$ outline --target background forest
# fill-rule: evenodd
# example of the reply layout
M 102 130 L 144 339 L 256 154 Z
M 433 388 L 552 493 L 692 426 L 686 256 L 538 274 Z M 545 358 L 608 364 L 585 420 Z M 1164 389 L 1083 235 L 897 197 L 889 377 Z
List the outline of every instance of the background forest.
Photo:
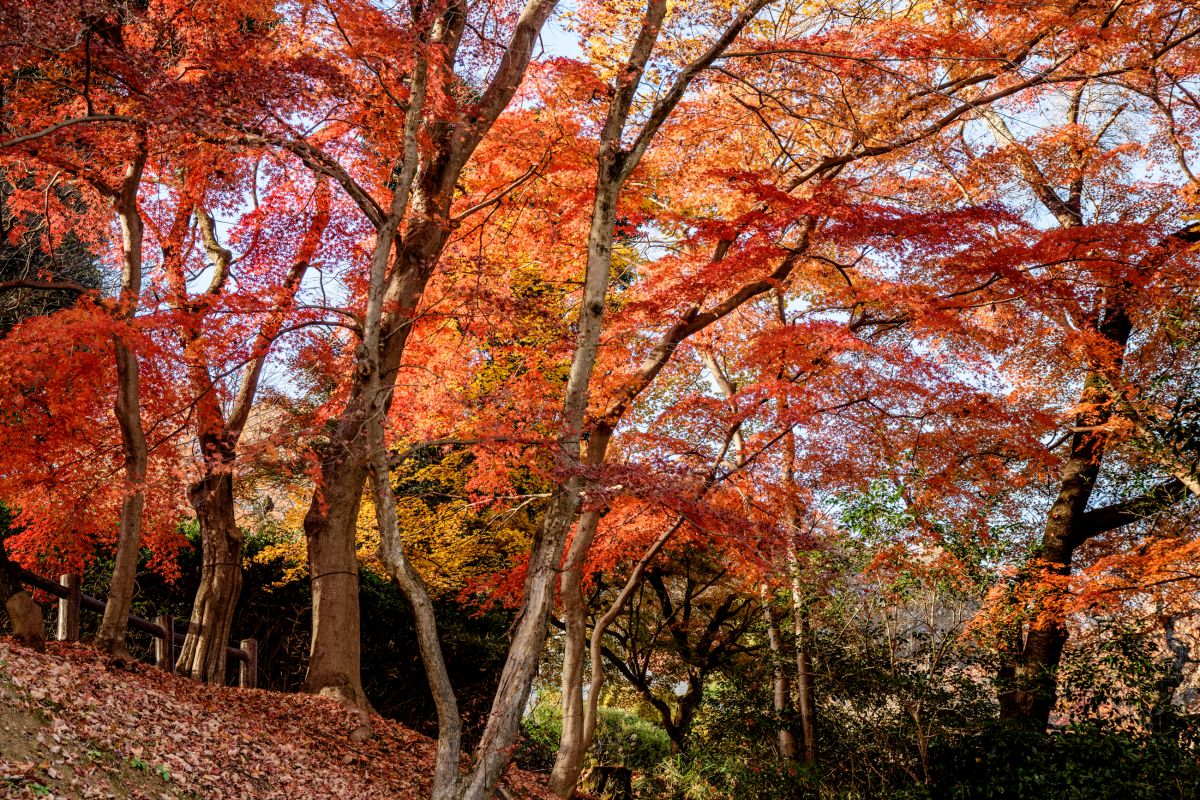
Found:
M 634 798 L 1189 798 L 1200 796 L 1200 539 L 1200 10 L 1190 0 L 524 0 L 15 0 L 0 4 L 0 581 L 12 633 L 37 647 L 46 633 L 18 571 L 83 574 L 85 592 L 108 599 L 103 618 L 84 616 L 84 638 L 118 664 L 149 652 L 127 615 L 188 619 L 176 671 L 204 684 L 228 681 L 227 643 L 258 639 L 261 688 L 330 696 L 357 714 L 352 739 L 371 738 L 374 711 L 436 738 L 431 791 L 435 800 L 491 798 L 511 762 L 543 774 L 553 794 Z

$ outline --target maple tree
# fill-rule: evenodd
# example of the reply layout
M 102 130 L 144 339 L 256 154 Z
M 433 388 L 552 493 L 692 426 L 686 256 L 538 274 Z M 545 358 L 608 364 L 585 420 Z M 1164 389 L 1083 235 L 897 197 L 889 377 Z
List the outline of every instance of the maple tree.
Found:
M 816 140 L 815 154 L 805 154 L 802 143 L 781 148 L 787 169 L 781 183 L 794 193 L 812 183 L 854 181 L 841 173 L 856 161 L 875 159 L 917 144 L 956 124 L 968 105 L 954 106 L 952 92 L 960 86 L 975 95 L 968 101 L 975 112 L 1014 94 L 1067 79 L 1083 83 L 1087 75 L 1069 56 L 1046 62 L 1047 70 L 1033 77 L 1004 69 L 997 72 L 994 60 L 982 56 L 976 72 L 956 53 L 954 57 L 959 83 L 952 82 L 939 90 L 938 105 L 931 104 L 932 89 L 913 93 L 913 108 L 896 111 L 894 95 L 888 95 L 893 105 L 871 120 L 864 111 L 871 103 L 859 95 L 842 107 L 826 99 L 818 114 L 801 118 L 806 127 L 814 127 L 814 120 L 831 119 L 843 125 L 848 118 L 861 139 L 851 140 L 841 152 L 827 140 Z M 797 265 L 820 253 L 807 228 L 823 217 L 806 197 L 809 207 L 798 215 L 799 228 L 791 234 L 798 239 L 787 246 L 791 253 L 780 256 L 780 266 L 769 272 L 767 279 L 742 285 L 709 312 L 698 305 L 687 308 L 683 316 L 642 362 L 637 373 L 618 387 L 608 408 L 597 414 L 597 424 L 588 448 L 591 463 L 602 463 L 613 429 L 632 400 L 651 383 L 682 341 L 765 291 L 786 281 Z M 582 651 L 582 604 L 579 594 L 579 565 L 590 544 L 600 510 L 585 512 L 568 558 L 564 590 L 568 628 L 564 672 L 564 728 L 569 728 L 581 714 L 581 669 L 577 654 Z M 788 116 L 797 112 L 776 94 L 764 92 L 753 79 L 731 73 L 731 77 L 747 86 L 750 101 L 735 90 L 733 100 L 755 114 L 775 142 L 792 141 L 805 142 L 805 138 L 787 132 Z M 1013 40 L 1003 40 L 1020 57 L 1007 59 L 1014 67 L 1027 58 L 1038 59 L 1037 47 L 1052 35 L 1068 35 L 1073 24 L 1087 24 L 1085 15 L 1102 11 L 1080 10 L 1082 16 L 1066 24 L 1061 18 L 1048 18 L 1045 28 L 1029 30 L 1030 19 L 1022 15 L 1005 16 L 1004 10 L 993 22 L 1012 25 Z M 831 37 L 826 29 L 817 35 L 775 46 L 795 60 L 820 58 Z M 909 84 L 921 82 L 910 70 L 900 77 L 872 65 L 872 59 L 850 59 L 850 67 L 831 66 L 827 69 L 853 74 L 860 80 L 856 90 L 867 87 L 863 69 L 876 73 L 873 77 L 886 82 L 897 77 Z M 867 330 L 903 321 L 903 315 L 873 319 L 865 312 L 849 321 L 851 331 Z M 712 263 L 723 267 L 738 239 L 725 229 L 717 240 L 717 254 Z M 1117 53 L 1119 72 L 1142 70 L 1146 54 Z M 566 775 L 577 771 L 578 753 L 564 751 L 560 766 Z M 803 76 L 784 89 L 772 89 L 789 97 L 803 97 Z M 928 30 L 944 36 L 944 25 L 957 26 L 958 20 L 936 19 Z M 877 29 L 885 36 L 897 36 L 891 20 L 883 20 Z M 938 63 L 935 51 L 927 55 L 925 64 L 932 67 Z M 678 301 L 679 284 L 671 285 L 671 301 Z M 569 794 L 570 783 L 562 783 L 559 790 Z M 928 84 L 934 87 L 941 78 L 934 74 Z M 766 202 L 781 206 L 778 194 Z M 829 53 L 832 59 L 843 59 L 843 52 Z M 1167 50 L 1180 43 L 1167 39 Z M 570 737 L 564 736 L 564 747 L 571 747 Z M 892 118 L 904 121 L 898 130 Z M 807 20 L 797 26 L 802 35 Z M 1159 53 L 1152 49 L 1148 55 L 1157 59 Z M 737 56 L 754 56 L 753 49 Z M 764 148 L 767 152 L 777 149 L 768 143 Z M 989 39 L 995 36 L 995 29 L 989 29 Z M 870 146 L 863 145 L 862 140 L 873 140 Z M 853 19 L 854 26 L 867 28 Z M 720 272 L 709 269 L 713 278 Z M 771 118 L 783 115 L 783 122 Z M 961 38 L 954 45 L 962 48 Z M 796 225 L 797 217 L 787 221 Z
M 20 563 L 78 568 L 111 544 L 116 557 L 99 645 L 121 655 L 141 545 L 170 576 L 185 502 L 198 522 L 202 558 L 180 671 L 219 683 L 242 583 L 241 474 L 287 450 L 286 493 L 307 510 L 285 521 L 303 541 L 312 606 L 305 689 L 351 706 L 361 741 L 375 723 L 361 677 L 360 567 L 388 574 L 410 606 L 439 726 L 430 796 L 487 798 L 508 768 L 555 616 L 561 726 L 549 786 L 563 799 L 576 793 L 599 720 L 609 667 L 641 696 L 681 755 L 712 686 L 743 668 L 746 653 L 768 651 L 772 737 L 781 761 L 820 766 L 825 696 L 813 659 L 841 657 L 820 639 L 830 571 L 847 570 L 890 606 L 863 612 L 891 621 L 908 608 L 886 579 L 969 583 L 991 569 L 990 592 L 971 630 L 994 651 L 997 713 L 1039 733 L 1053 722 L 1072 625 L 1130 597 L 1163 607 L 1165 648 L 1178 653 L 1177 622 L 1196 572 L 1187 512 L 1199 487 L 1195 426 L 1196 130 L 1200 21 L 1190 3 L 910 4 L 888 7 L 761 0 L 666 3 L 434 0 L 384 7 L 362 0 L 91 3 L 50 15 L 21 5 L 2 12 L 4 233 L 27 263 L 0 280 L 0 298 L 35 312 L 2 333 L 3 497 L 20 512 L 8 549 Z M 468 743 L 435 607 L 448 599 L 506 605 L 514 617 L 480 739 Z M 864 510 L 879 542 L 870 565 L 814 567 L 862 528 Z M 932 780 L 935 713 L 909 709 L 921 780 Z M 77 282 L 60 263 L 78 249 L 95 254 L 108 281 Z M 538 50 L 551 23 L 580 46 L 572 57 Z M 969 556 L 1000 541 L 1011 546 L 996 566 Z M 688 687 L 678 697 L 658 690 L 677 677 Z
M 219 163 L 230 156 L 186 144 L 178 127 L 176 104 L 224 90 L 240 65 L 225 58 L 236 49 L 245 62 L 275 53 L 258 30 L 244 22 L 268 14 L 266 6 L 237 5 L 220 31 L 203 18 L 189 18 L 191 29 L 177 25 L 170 5 L 133 13 L 122 7 L 99 4 L 87 14 L 62 16 L 59 28 L 42 32 L 26 46 L 59 48 L 57 60 L 40 64 L 41 73 L 19 65 L 30 56 L 21 50 L 10 51 L 18 78 L 5 97 L 11 105 L 24 107 L 27 132 L 14 131 L 4 147 L 15 172 L 56 170 L 46 192 L 65 174 L 76 183 L 58 202 L 96 206 L 94 196 L 77 197 L 82 187 L 112 201 L 120 226 L 121 292 L 110 312 L 116 320 L 136 321 L 148 335 L 177 328 L 181 352 L 173 353 L 169 344 L 161 355 L 182 357 L 190 386 L 153 426 L 195 410 L 202 474 L 188 493 L 201 521 L 206 563 L 213 567 L 201 585 L 180 668 L 201 678 L 223 680 L 226 642 L 237 595 L 240 533 L 233 520 L 232 463 L 237 440 L 249 414 L 267 349 L 283 323 L 283 314 L 303 275 L 303 267 L 294 268 L 248 350 L 235 404 L 227 421 L 219 404 L 224 386 L 212 366 L 220 360 L 204 330 L 204 316 L 223 311 L 217 306 L 229 282 L 231 253 L 219 245 L 211 213 L 203 207 L 206 178 L 210 192 L 226 190 L 222 169 L 235 173 L 243 167 Z M 127 495 L 122 507 L 122 524 L 104 641 L 114 650 L 122 649 L 137 556 L 149 456 L 138 356 L 118 332 L 116 339 L 116 406 L 126 458 Z M 162 270 L 174 315 L 166 314 L 153 298 L 143 298 L 144 241 L 147 224 L 160 245 Z M 189 296 L 192 210 L 214 271 L 209 288 L 197 298 Z M 113 154 L 130 145 L 125 131 L 134 131 L 133 146 L 121 183 L 114 185 L 94 156 L 97 149 Z M 249 273 L 263 262 L 261 251 L 252 253 L 238 286 L 245 304 L 255 286 Z M 174 186 L 174 197 L 147 197 L 143 179 L 149 167 L 157 185 Z M 93 218 L 68 215 L 64 241 L 72 242 Z M 21 13 L 6 21 L 13 31 L 29 30 L 32 18 Z M 205 118 L 200 114 L 183 127 L 195 137 Z M 305 267 L 318 238 L 309 236 L 308 255 L 297 258 Z M 135 102 L 120 87 L 140 86 Z M 239 336 L 237 329 L 225 327 L 218 336 Z M 171 445 L 162 438 L 153 445 L 160 450 Z M 52 282 L 40 289 L 54 291 L 59 283 Z M 182 174 L 182 185 L 168 176 Z M 54 81 L 52 72 L 70 77 Z

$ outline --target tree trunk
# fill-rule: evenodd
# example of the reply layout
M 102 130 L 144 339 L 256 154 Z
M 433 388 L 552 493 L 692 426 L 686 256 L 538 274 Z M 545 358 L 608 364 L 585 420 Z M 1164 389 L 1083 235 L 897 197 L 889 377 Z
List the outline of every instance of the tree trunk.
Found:
M 198 517 L 202 546 L 202 567 L 200 585 L 197 591 L 186 636 L 176 667 L 179 673 L 208 683 L 223 684 L 226 677 L 226 650 L 231 637 L 232 622 L 242 584 L 241 552 L 244 537 L 235 523 L 232 463 L 225 471 L 211 471 L 189 488 L 189 499 Z
M 797 624 L 797 679 L 798 707 L 804 752 L 804 763 L 815 764 L 817 759 L 816 748 L 816 717 L 815 696 L 811 657 L 809 648 L 807 620 L 800 610 L 800 618 Z
M 587 604 L 582 589 L 583 569 L 601 517 L 601 508 L 585 510 L 581 515 L 563 567 L 560 591 L 565 626 L 561 683 L 562 699 L 562 733 L 549 783 L 551 790 L 560 797 L 570 797 L 579 781 L 583 759 L 591 737 L 585 725 L 585 707 L 583 695 L 584 669 L 588 641 L 586 624 Z M 606 426 L 598 426 L 588 443 L 587 460 L 593 466 L 603 463 L 611 437 L 611 430 Z
M 549 782 L 550 790 L 562 798 L 571 797 L 579 780 L 586 748 L 585 737 L 583 684 L 587 636 L 586 616 L 587 606 L 582 590 L 582 572 L 583 560 L 598 523 L 599 510 L 587 510 L 582 515 L 562 574 L 560 591 L 564 624 L 563 662 L 561 680 L 562 704 L 562 725 L 560 741 Z M 580 540 L 587 537 L 587 544 Z
M 306 692 L 328 696 L 364 711 L 370 708 L 361 683 L 360 607 L 356 534 L 359 510 L 368 472 L 369 449 L 367 424 L 373 413 L 386 415 L 415 309 L 445 237 L 430 225 L 416 229 L 416 235 L 427 234 L 423 244 L 431 251 L 414 254 L 406 250 L 396 257 L 393 269 L 402 271 L 394 296 L 387 298 L 392 311 L 386 316 L 379 339 L 378 378 L 366 364 L 370 354 L 361 354 L 350 396 L 325 449 L 312 500 L 304 521 L 308 553 L 313 610 L 310 659 L 304 687 Z
M 783 720 L 788 708 L 790 689 L 787 673 L 784 667 L 784 662 L 782 638 L 778 622 L 771 608 L 768 587 L 764 583 L 760 590 L 763 600 L 763 612 L 768 632 L 768 643 L 772 660 L 773 679 L 772 683 L 773 689 L 772 698 L 773 710 L 779 722 L 777 741 L 779 757 L 788 761 L 796 759 L 796 742 L 792 732 Z
M 482 740 L 476 751 L 476 764 L 464 787 L 461 800 L 486 800 L 511 757 L 509 751 L 516 737 L 545 639 L 566 538 L 576 518 L 583 481 L 577 473 L 566 479 L 555 492 L 532 547 L 516 629 Z M 590 379 L 597 355 L 610 274 L 617 199 L 620 189 L 615 148 L 610 148 L 600 155 L 596 195 L 592 215 L 579 327 L 563 403 L 560 446 L 565 469 L 576 469 L 581 453 L 580 442 L 590 391 Z
M 126 496 L 122 502 L 114 568 L 107 598 L 107 604 L 97 639 L 97 648 L 116 656 L 128 657 L 125 643 L 128 617 L 131 611 L 133 594 L 140 551 L 140 539 L 148 456 L 147 445 L 141 423 L 138 402 L 139 382 L 136 356 L 119 342 L 116 346 L 117 357 L 118 393 L 116 408 L 125 450 L 125 472 Z
M 703 672 L 693 672 L 688 675 L 687 690 L 677 700 L 677 707 L 673 712 L 668 704 L 655 697 L 652 690 L 648 685 L 638 687 L 643 696 L 659 711 L 661 723 L 668 735 L 671 755 L 686 756 L 688 749 L 688 736 L 693 722 L 703 700 L 703 689 L 707 674 Z
M 792 594 L 793 600 L 793 631 L 795 640 L 797 671 L 797 704 L 805 764 L 816 764 L 816 718 L 815 695 L 810 648 L 810 639 L 807 613 L 794 554 L 789 554 L 792 564 L 793 578 Z
M 808 617 L 808 601 L 804 589 L 799 556 L 799 543 L 794 534 L 798 531 L 799 509 L 790 501 L 787 508 L 789 528 L 794 532 L 787 549 L 787 559 L 791 580 L 792 618 L 797 670 L 797 703 L 804 763 L 814 765 L 817 759 L 816 742 L 816 707 L 810 648 L 811 644 Z M 795 434 L 790 429 L 784 438 L 783 462 L 785 483 L 792 490 L 795 484 Z M 778 311 L 782 320 L 783 314 L 781 304 Z M 786 409 L 786 403 L 782 403 L 781 410 Z
M 147 472 L 148 448 L 142 424 L 139 391 L 139 369 L 136 356 L 118 334 L 114 342 L 117 382 L 117 395 L 114 410 L 120 427 L 125 461 L 124 467 L 125 495 L 122 503 L 114 567 L 104 615 L 97 637 L 97 647 L 115 656 L 129 658 L 125 643 L 139 556 L 145 481 Z M 141 284 L 143 227 L 137 204 L 137 195 L 145 159 L 143 133 L 142 152 L 128 168 L 116 204 L 122 231 L 123 249 L 122 280 L 118 312 L 125 320 L 133 320 L 139 301 Z
M 1111 398 L 1103 367 L 1093 364 L 1087 373 L 1079 404 L 1090 410 L 1078 416 L 1068 458 L 1061 473 L 1060 490 L 1047 518 L 1033 580 L 1042 579 L 1047 585 L 1040 588 L 1031 613 L 1032 620 L 1023 645 L 1005 671 L 1011 678 L 1000 694 L 1001 717 L 1023 723 L 1038 730 L 1046 729 L 1057 699 L 1057 670 L 1067 638 L 1066 613 L 1063 608 L 1074 552 L 1086 539 L 1081 522 L 1099 474 L 1105 452 L 1105 437 L 1097 429 L 1111 418 Z M 1109 373 L 1119 372 L 1124 351 L 1132 330 L 1132 323 L 1119 300 L 1110 297 L 1097 331 L 1111 347 Z
M 194 317 L 181 334 L 182 343 L 187 356 L 195 400 L 195 411 L 204 475 L 189 487 L 189 500 L 196 513 L 201 535 L 202 571 L 185 640 L 177 666 L 178 671 L 205 682 L 223 683 L 226 676 L 226 652 L 242 582 L 241 556 L 244 536 L 236 524 L 234 490 L 238 444 L 250 415 L 266 360 L 329 221 L 329 183 L 318 179 L 315 195 L 315 212 L 275 306 L 259 328 L 237 392 L 226 418 L 203 339 L 201 317 Z M 199 206 L 194 213 L 214 272 L 206 297 L 215 299 L 223 291 L 234 255 L 220 244 L 212 215 Z M 187 217 L 180 213 L 177 239 L 164 246 L 164 261 L 177 296 L 176 305 L 195 314 L 200 307 L 189 299 L 183 259 L 178 257 Z
M 352 398 L 330 445 L 331 452 L 323 462 L 312 502 L 304 520 L 312 596 L 312 633 L 309 664 L 303 691 L 332 697 L 351 706 L 366 709 L 367 701 L 361 684 L 359 590 L 356 544 L 357 519 L 367 470 L 362 444 L 364 414 L 359 410 L 363 398 L 358 392 Z
M 381 420 L 374 418 L 369 425 L 371 445 L 371 480 L 380 535 L 379 556 L 411 605 L 422 659 L 437 712 L 438 732 L 431 800 L 453 800 L 459 793 L 462 719 L 441 647 L 433 603 L 424 581 L 408 560 L 400 533 L 388 467 L 384 433 Z

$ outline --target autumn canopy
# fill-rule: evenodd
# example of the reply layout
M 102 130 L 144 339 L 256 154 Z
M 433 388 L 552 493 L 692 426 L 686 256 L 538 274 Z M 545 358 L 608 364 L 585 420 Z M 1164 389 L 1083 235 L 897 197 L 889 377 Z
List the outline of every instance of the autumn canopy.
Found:
M 186 632 L 174 670 L 203 684 L 227 681 L 227 645 L 252 636 L 262 643 L 261 686 L 334 698 L 352 713 L 351 740 L 371 738 L 382 714 L 435 736 L 430 795 L 437 800 L 485 800 L 504 788 L 510 763 L 540 772 L 558 797 L 981 797 L 1019 776 L 1116 786 L 1076 761 L 1102 745 L 1126 753 L 1123 774 L 1158 798 L 1157 780 L 1198 791 L 1200 531 L 1200 9 L 1187 0 L 1053 0 L 1046 2 L 711 0 L 213 0 L 11 0 L 0 6 L 0 591 L 19 640 L 41 644 L 43 617 L 21 575 L 77 573 L 108 606 L 84 622 L 84 638 L 119 665 L 146 651 L 127 619 L 171 612 Z M 956 764 L 983 764 L 973 784 Z

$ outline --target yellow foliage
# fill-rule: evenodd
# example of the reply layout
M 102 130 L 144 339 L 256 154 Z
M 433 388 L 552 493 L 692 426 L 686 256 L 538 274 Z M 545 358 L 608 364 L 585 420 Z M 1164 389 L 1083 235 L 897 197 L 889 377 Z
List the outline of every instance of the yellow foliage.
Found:
M 468 451 L 457 451 L 433 463 L 417 464 L 410 460 L 393 472 L 398 521 L 408 556 L 436 598 L 462 591 L 474 579 L 506 569 L 527 549 L 535 527 L 534 514 L 527 503 L 516 502 L 500 509 L 486 499 L 468 498 L 466 486 L 471 474 L 472 458 Z M 255 563 L 283 562 L 282 585 L 308 577 L 306 544 L 302 520 L 307 507 L 305 486 L 288 489 L 294 503 L 279 525 L 280 537 L 252 556 Z M 364 495 L 358 514 L 356 535 L 357 553 L 360 566 L 382 575 L 387 574 L 377 555 L 380 540 L 373 502 L 369 494 Z
M 499 509 L 486 499 L 473 499 L 467 496 L 466 487 L 471 471 L 471 454 L 467 451 L 456 451 L 431 464 L 417 465 L 410 460 L 393 472 L 398 522 L 408 557 L 435 597 L 454 594 L 467 587 L 473 579 L 505 569 L 527 548 L 534 529 L 533 514 L 520 507 Z M 379 543 L 373 508 L 365 501 L 360 515 L 358 534 L 360 561 L 378 563 L 373 554 Z
M 307 508 L 307 494 L 306 487 L 292 485 L 286 489 L 290 502 L 290 510 L 286 512 L 279 526 L 281 535 L 278 539 L 265 546 L 249 560 L 255 563 L 267 564 L 280 559 L 283 563 L 283 578 L 275 585 L 282 585 L 306 578 L 308 573 L 307 554 L 307 546 L 303 530 L 303 518 Z

